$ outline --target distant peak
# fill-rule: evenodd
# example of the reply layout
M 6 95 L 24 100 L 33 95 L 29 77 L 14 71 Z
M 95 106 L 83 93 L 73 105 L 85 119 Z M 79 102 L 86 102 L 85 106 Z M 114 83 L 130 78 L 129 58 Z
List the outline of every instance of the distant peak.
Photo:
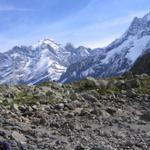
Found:
M 36 48 L 38 48 L 42 46 L 43 47 L 45 45 L 47 45 L 54 49 L 58 49 L 60 45 L 61 44 L 56 43 L 53 39 L 49 38 L 45 38 L 42 40 L 38 41 L 38 43 L 33 45 L 32 47 L 35 49 Z
M 42 40 L 40 41 L 47 42 L 54 42 L 55 44 L 54 39 L 49 38 L 45 38 Z
M 40 44 L 48 44 L 48 45 L 52 43 L 58 45 L 60 45 L 53 40 L 54 39 L 48 38 L 44 38 L 44 39 L 39 41 Z
M 66 43 L 65 48 L 66 49 L 70 51 L 74 51 L 75 49 L 75 48 L 72 43 L 68 42 L 70 43 Z

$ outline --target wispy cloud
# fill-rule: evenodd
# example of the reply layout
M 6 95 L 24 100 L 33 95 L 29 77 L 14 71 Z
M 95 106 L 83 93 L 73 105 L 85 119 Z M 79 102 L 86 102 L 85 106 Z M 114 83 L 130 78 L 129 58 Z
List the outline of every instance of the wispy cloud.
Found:
M 0 5 L 0 12 L 4 12 L 15 11 L 31 11 L 31 9 L 27 8 L 20 8 L 10 5 L 3 5 L 5 6 Z

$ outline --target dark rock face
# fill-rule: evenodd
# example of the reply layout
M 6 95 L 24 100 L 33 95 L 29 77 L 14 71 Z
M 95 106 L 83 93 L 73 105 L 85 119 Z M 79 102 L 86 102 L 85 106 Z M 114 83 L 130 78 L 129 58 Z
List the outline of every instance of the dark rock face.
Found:
M 144 74 L 142 73 L 150 74 L 150 53 L 147 53 L 137 59 L 137 61 L 136 61 L 131 69 L 131 71 L 135 74 Z
M 146 150 L 150 149 L 150 114 L 149 110 L 150 104 L 150 90 L 147 90 L 150 84 L 150 76 L 138 76 L 134 79 L 134 75 L 132 79 L 123 77 L 98 79 L 90 78 L 73 84 L 61 85 L 51 82 L 36 86 L 12 86 L 14 87 L 6 86 L 0 86 L 0 149 L 5 150 L 80 150 L 124 150 L 128 149 L 139 150 Z M 128 88 L 120 89 L 120 85 L 126 85 L 130 85 L 130 89 Z M 137 84 L 139 80 L 141 85 Z M 110 82 L 114 86 L 110 86 Z M 11 99 L 11 101 L 7 100 Z

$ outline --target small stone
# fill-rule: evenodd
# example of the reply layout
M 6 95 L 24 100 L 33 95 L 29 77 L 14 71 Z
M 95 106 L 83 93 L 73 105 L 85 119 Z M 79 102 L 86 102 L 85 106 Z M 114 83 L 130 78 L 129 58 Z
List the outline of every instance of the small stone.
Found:
M 37 105 L 33 105 L 32 108 L 35 112 L 37 109 Z
M 26 144 L 26 140 L 27 140 L 25 136 L 22 134 L 16 131 L 13 131 L 12 136 L 12 138 L 18 142 L 20 142 L 22 144 Z
M 93 103 L 98 101 L 97 98 L 94 97 L 94 96 L 86 94 L 82 95 L 84 99 L 88 101 Z
M 60 103 L 56 105 L 55 108 L 56 109 L 63 109 L 64 108 L 64 104 L 62 103 Z
M 101 109 L 100 114 L 102 117 L 103 118 L 109 118 L 110 116 L 110 114 L 104 110 L 102 110 Z
M 79 95 L 77 93 L 73 93 L 73 95 L 72 93 L 70 97 L 71 99 L 72 100 L 78 100 L 79 99 Z
M 65 104 L 65 106 L 66 107 L 71 110 L 74 110 L 76 107 L 74 103 L 69 103 Z
M 137 97 L 137 95 L 134 91 L 130 90 L 131 91 L 127 91 L 127 93 L 126 93 L 129 98 L 133 98 Z
M 116 110 L 113 108 L 107 108 L 106 110 L 109 114 L 114 115 L 115 112 L 116 114 Z
M 91 110 L 86 108 L 83 108 L 81 111 L 80 116 L 89 116 L 91 112 Z
M 16 111 L 20 110 L 18 109 L 18 105 L 17 104 L 13 104 L 12 108 Z
M 85 148 L 81 145 L 77 146 L 76 146 L 75 150 L 85 150 Z
M 148 112 L 144 112 L 140 117 L 140 119 L 146 121 L 150 121 L 150 111 L 146 111 Z

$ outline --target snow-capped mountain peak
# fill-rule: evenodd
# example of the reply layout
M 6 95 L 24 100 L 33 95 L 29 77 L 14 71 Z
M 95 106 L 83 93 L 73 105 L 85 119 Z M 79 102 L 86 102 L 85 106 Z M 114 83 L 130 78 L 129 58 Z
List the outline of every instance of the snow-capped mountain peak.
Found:
M 43 39 L 45 40 L 41 40 L 37 43 L 32 46 L 32 49 L 41 48 L 46 48 L 44 47 L 48 46 L 54 49 L 59 49 L 60 48 L 60 44 L 56 43 L 53 39 L 47 38 Z

